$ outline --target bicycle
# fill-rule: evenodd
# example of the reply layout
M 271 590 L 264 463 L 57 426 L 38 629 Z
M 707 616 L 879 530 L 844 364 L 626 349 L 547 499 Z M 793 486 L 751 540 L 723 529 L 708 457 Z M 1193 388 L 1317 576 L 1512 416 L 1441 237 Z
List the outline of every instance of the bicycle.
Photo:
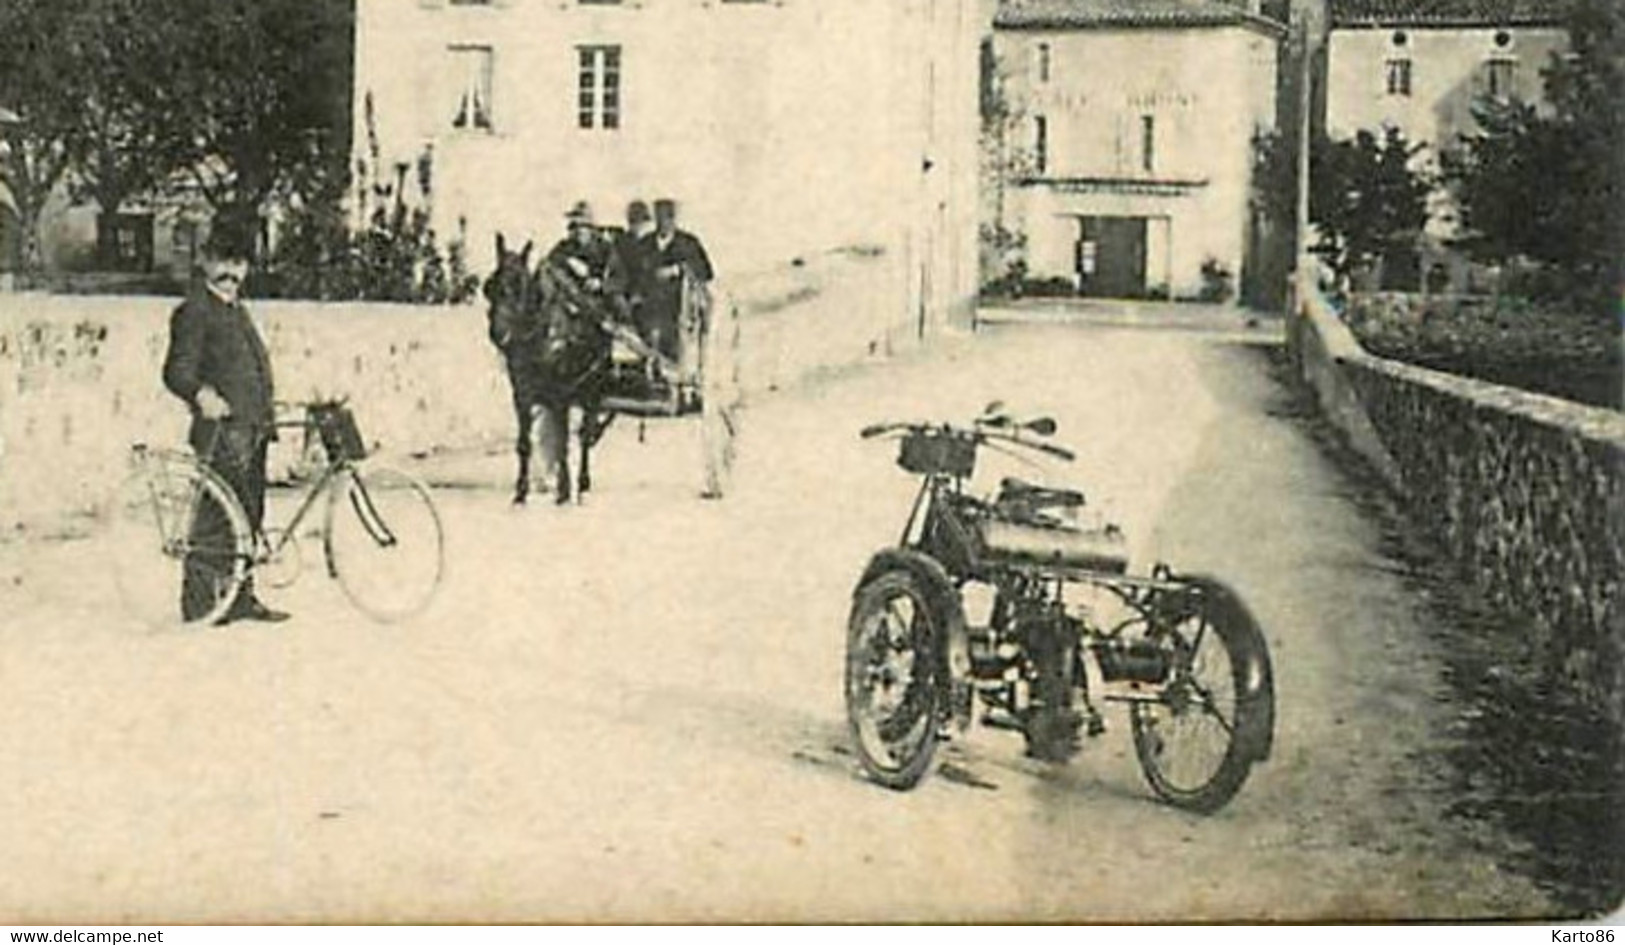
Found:
M 343 400 L 304 403 L 300 419 L 276 421 L 277 429 L 298 429 L 319 442 L 324 461 L 307 483 L 294 512 L 286 523 L 256 531 L 230 485 L 191 452 L 132 444 L 129 457 L 132 468 L 104 510 L 116 582 L 124 605 L 149 626 L 209 626 L 222 619 L 250 574 L 277 588 L 291 585 L 301 572 L 300 528 L 325 495 L 325 511 L 313 529 L 320 534 L 327 571 L 355 607 L 374 620 L 390 624 L 417 615 L 432 601 L 444 573 L 443 527 L 427 487 L 412 474 L 370 461 L 353 415 Z M 182 602 L 182 586 L 204 596 Z M 200 517 L 212 518 L 211 527 L 199 527 Z M 195 580 L 184 581 L 189 567 Z

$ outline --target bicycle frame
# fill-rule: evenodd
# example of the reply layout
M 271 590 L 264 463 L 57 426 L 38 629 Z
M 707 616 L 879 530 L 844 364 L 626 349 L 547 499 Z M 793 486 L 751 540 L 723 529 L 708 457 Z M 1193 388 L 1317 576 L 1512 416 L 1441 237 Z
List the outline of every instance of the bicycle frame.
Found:
M 321 497 L 327 495 L 338 479 L 354 470 L 355 461 L 347 458 L 329 459 L 323 466 L 313 482 L 306 487 L 294 512 L 287 520 L 271 529 L 260 529 L 257 536 L 260 546 L 248 561 L 251 567 L 271 561 L 294 542 L 300 526 Z M 357 480 L 359 499 L 355 499 L 358 515 L 370 535 L 382 545 L 393 545 L 396 540 L 378 515 L 364 489 Z M 144 444 L 137 444 L 132 448 L 139 462 L 146 463 L 163 456 L 163 451 L 152 451 Z M 310 420 L 276 421 L 275 429 L 298 429 L 307 432 L 314 428 Z M 195 487 L 188 501 L 186 525 L 195 518 L 202 489 Z M 219 481 L 219 476 L 198 458 L 189 454 L 177 454 L 199 464 L 206 475 Z M 166 534 L 161 536 L 166 549 L 175 550 L 182 538 Z M 221 434 L 217 431 L 210 445 L 211 453 Z M 269 531 L 281 532 L 273 542 L 268 536 Z M 166 524 L 163 516 L 159 515 L 160 529 Z M 331 528 L 330 514 L 323 530 Z M 153 493 L 153 501 L 156 509 L 157 495 Z
M 332 510 L 337 498 L 331 491 L 341 477 L 349 474 L 355 469 L 356 461 L 348 458 L 329 458 L 314 481 L 306 490 L 294 512 L 284 524 L 277 527 L 281 533 L 275 544 L 266 539 L 263 560 L 274 558 L 294 541 L 299 527 L 321 496 L 327 495 L 329 500 L 327 520 L 323 524 L 324 533 L 330 531 Z M 379 515 L 360 478 L 351 480 L 356 488 L 351 494 L 351 500 L 359 519 L 371 538 L 381 546 L 388 547 L 397 543 L 397 539 Z M 278 429 L 300 429 L 308 432 L 314 427 L 309 420 L 277 422 Z M 336 576 L 333 564 L 329 559 L 328 568 L 330 577 Z

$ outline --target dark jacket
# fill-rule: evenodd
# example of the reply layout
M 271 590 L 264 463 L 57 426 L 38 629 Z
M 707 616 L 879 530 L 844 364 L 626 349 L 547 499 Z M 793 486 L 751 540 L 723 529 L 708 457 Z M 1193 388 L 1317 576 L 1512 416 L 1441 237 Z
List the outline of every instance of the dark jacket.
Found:
M 628 231 L 617 233 L 609 259 L 605 278 L 606 290 L 633 306 L 640 300 L 649 276 L 649 245 L 644 239 Z
M 596 239 L 584 246 L 571 237 L 567 236 L 554 245 L 546 258 L 549 263 L 571 272 L 572 276 L 579 278 L 568 266 L 568 261 L 574 259 L 584 263 L 588 271 L 588 278 L 604 279 L 609 260 L 610 248 L 603 240 Z
M 273 384 L 270 361 L 263 341 L 242 303 L 227 304 L 201 286 L 173 311 L 170 322 L 170 342 L 163 369 L 164 386 L 186 403 L 193 416 L 190 440 L 201 449 L 213 426 L 201 418 L 195 398 L 202 387 L 212 387 L 231 407 L 226 426 L 270 437 L 274 430 Z
M 667 246 L 660 248 L 657 232 L 644 236 L 646 276 L 642 294 L 647 303 L 674 318 L 680 304 L 681 279 L 660 279 L 656 274 L 659 269 L 674 264 L 683 267 L 690 277 L 701 282 L 710 282 L 714 277 L 713 268 L 702 243 L 691 233 L 678 228 Z

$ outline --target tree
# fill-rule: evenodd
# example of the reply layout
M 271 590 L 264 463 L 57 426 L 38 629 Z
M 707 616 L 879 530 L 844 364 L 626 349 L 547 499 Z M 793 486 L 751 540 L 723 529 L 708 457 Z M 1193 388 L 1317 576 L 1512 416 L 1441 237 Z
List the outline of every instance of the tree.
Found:
M 458 219 L 458 232 L 443 251 L 430 222 L 433 216 L 433 150 L 427 147 L 413 164 L 402 162 L 386 168 L 381 161 L 371 94 L 364 97 L 366 155 L 356 160 L 353 180 L 346 165 L 314 155 L 294 171 L 273 257 L 261 271 L 262 288 L 283 297 L 374 300 L 425 303 L 462 303 L 475 295 L 480 280 L 467 270 L 465 253 L 466 221 Z M 359 232 L 350 232 L 345 196 L 354 185 L 354 209 L 365 224 Z M 408 179 L 416 184 L 412 199 L 408 199 Z
M 167 82 L 163 65 L 174 53 L 179 40 L 165 0 L 78 0 L 79 5 L 95 24 L 83 53 L 84 81 L 79 123 L 71 143 L 74 198 L 95 200 L 103 214 L 116 214 L 130 197 L 156 191 L 176 171 L 166 137 L 186 106 Z
M 1474 107 L 1480 130 L 1462 137 L 1461 146 L 1444 156 L 1445 173 L 1461 209 L 1464 247 L 1478 259 L 1499 263 L 1527 257 L 1558 277 L 1550 282 L 1566 288 L 1566 293 L 1607 309 L 1617 298 L 1625 249 L 1625 122 L 1620 103 L 1625 100 L 1625 10 L 1614 0 L 1576 0 L 1569 18 L 1570 52 L 1555 56 L 1543 74 L 1548 109 L 1517 101 L 1480 100 Z
M 979 167 L 981 203 L 981 222 L 978 229 L 980 281 L 984 291 L 1001 292 L 1017 288 L 1026 277 L 1026 235 L 1007 225 L 1006 191 L 1011 184 L 1034 173 L 1033 152 L 1014 142 L 1025 116 L 1010 100 L 1007 89 L 1010 77 L 997 55 L 993 37 L 983 37 L 979 53 Z
M 19 227 L 19 262 L 24 282 L 37 281 L 44 269 L 38 229 L 41 213 L 72 165 L 81 125 L 88 49 L 94 45 L 94 23 L 78 5 L 45 0 L 12 0 L 0 5 L 0 93 L 20 120 L 0 127 L 8 147 L 0 150 L 0 182 L 9 194 Z
M 1285 303 L 1284 295 L 1298 240 L 1298 172 L 1296 138 L 1272 129 L 1255 131 L 1252 141 L 1252 165 L 1249 196 L 1249 207 L 1252 244 L 1246 257 L 1242 282 L 1248 303 L 1259 307 L 1278 308 Z
M 1402 258 L 1414 258 L 1417 242 L 1427 221 L 1427 199 L 1434 186 L 1429 176 L 1411 166 L 1422 145 L 1410 145 L 1398 129 L 1388 128 L 1380 143 L 1373 133 L 1362 130 L 1348 140 L 1319 139 L 1311 149 L 1310 218 L 1320 236 L 1311 251 L 1321 256 L 1341 279 L 1346 280 L 1386 262 L 1391 264 Z
M 185 105 L 166 141 L 172 165 L 182 168 L 222 220 L 257 231 L 267 202 L 288 192 L 297 170 L 311 160 L 345 152 L 348 134 L 348 102 L 353 13 L 345 0 L 168 0 L 169 16 L 179 25 L 179 45 L 163 66 L 164 82 Z

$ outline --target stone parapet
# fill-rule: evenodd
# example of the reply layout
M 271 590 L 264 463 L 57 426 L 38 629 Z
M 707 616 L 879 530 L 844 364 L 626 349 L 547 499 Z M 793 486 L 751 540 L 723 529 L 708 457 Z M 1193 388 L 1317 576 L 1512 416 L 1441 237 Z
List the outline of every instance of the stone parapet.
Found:
M 1315 391 L 1325 415 L 1399 493 L 1412 520 L 1441 547 L 1482 598 L 1533 634 L 1547 684 L 1566 686 L 1580 700 L 1625 725 L 1625 451 L 1625 414 L 1376 357 L 1362 350 L 1323 295 L 1311 289 L 1302 293 L 1291 335 L 1302 377 Z

